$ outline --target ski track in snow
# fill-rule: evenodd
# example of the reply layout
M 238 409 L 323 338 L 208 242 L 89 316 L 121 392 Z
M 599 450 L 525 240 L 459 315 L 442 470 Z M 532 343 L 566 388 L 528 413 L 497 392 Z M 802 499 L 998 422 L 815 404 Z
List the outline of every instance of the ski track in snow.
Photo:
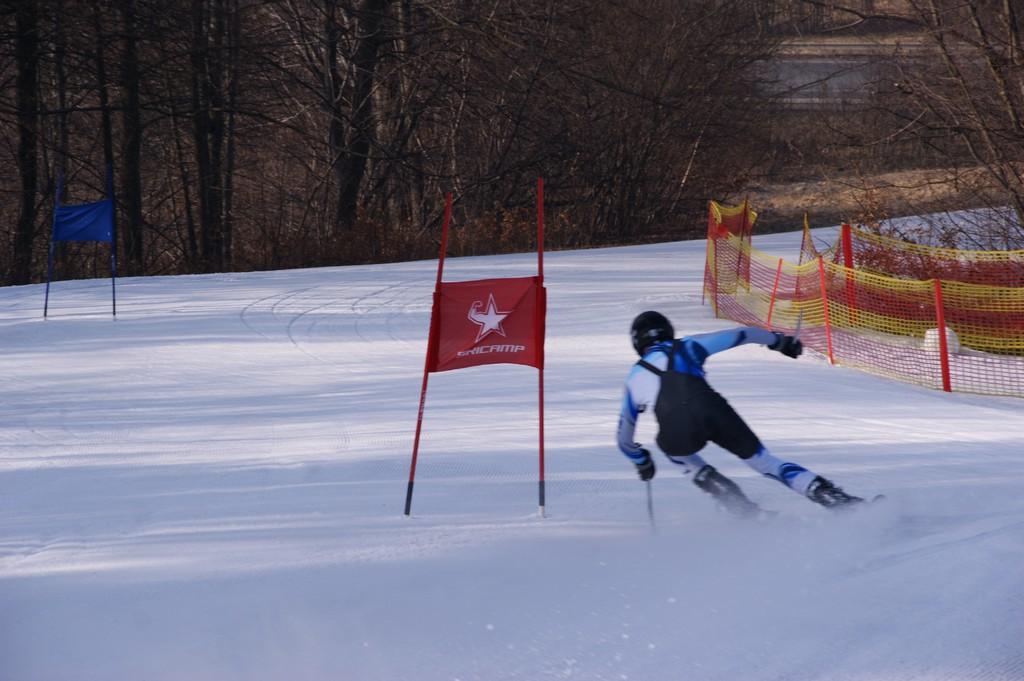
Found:
M 436 262 L 229 275 L 130 279 L 119 282 L 118 320 L 109 319 L 109 282 L 58 282 L 51 291 L 51 320 L 41 321 L 42 287 L 0 288 L 0 388 L 0 680 L 212 679 L 495 680 L 882 681 L 1024 681 L 1024 473 L 1019 400 L 939 393 L 829 366 L 818 357 L 793 362 L 757 347 L 738 348 L 708 360 L 709 377 L 775 453 L 829 476 L 854 493 L 885 492 L 888 500 L 852 514 L 828 514 L 710 445 L 704 455 L 778 516 L 759 524 L 724 518 L 663 458 L 653 485 L 656 528 L 649 525 L 643 488 L 613 442 L 622 379 L 633 360 L 626 332 L 634 314 L 654 307 L 669 314 L 681 334 L 728 328 L 701 304 L 703 241 L 547 255 L 549 309 L 546 382 L 547 518 L 537 516 L 536 371 L 522 367 L 487 367 L 431 375 L 411 519 L 402 516 Z M 535 255 L 448 259 L 445 280 L 532 275 Z M 800 234 L 758 237 L 758 248 L 794 258 Z M 638 439 L 653 440 L 650 419 L 641 421 Z

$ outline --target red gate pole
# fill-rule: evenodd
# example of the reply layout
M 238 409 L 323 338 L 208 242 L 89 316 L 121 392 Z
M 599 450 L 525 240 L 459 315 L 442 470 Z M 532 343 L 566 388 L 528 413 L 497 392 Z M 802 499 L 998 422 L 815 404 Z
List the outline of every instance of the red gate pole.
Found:
M 780 279 L 781 271 L 783 263 L 783 258 L 779 257 L 778 261 L 776 273 L 771 294 L 769 306 L 765 323 L 766 327 L 770 328 L 772 315 L 776 299 L 777 291 Z
M 827 353 L 830 364 L 834 364 L 834 358 L 830 324 L 829 317 L 828 302 L 823 260 L 819 255 L 818 262 L 820 289 L 822 300 Z
M 436 349 L 440 289 L 452 206 L 452 196 L 450 192 L 446 196 L 446 200 L 441 234 L 439 258 L 432 305 L 427 348 L 420 394 L 418 411 L 404 512 L 406 516 L 410 516 L 415 473 L 424 412 L 430 364 Z
M 933 286 L 936 315 L 937 330 L 939 334 L 939 343 L 941 375 L 943 390 L 947 392 L 951 392 L 951 382 L 949 362 L 948 347 L 946 335 L 946 326 L 945 322 L 941 280 L 937 279 L 933 279 Z
M 544 345 L 540 342 L 538 350 L 540 354 L 540 364 L 538 376 L 539 416 L 539 430 L 538 434 L 539 456 L 539 475 L 538 482 L 539 504 L 539 514 L 542 519 L 545 514 L 545 491 L 544 426 Z M 546 296 L 544 292 L 543 254 L 544 232 L 543 189 L 543 179 L 538 177 L 536 188 L 537 216 L 538 279 L 539 289 L 544 305 L 537 310 L 542 316 L 541 320 L 535 320 L 535 328 L 539 331 L 538 335 L 543 336 L 542 327 L 546 313 Z

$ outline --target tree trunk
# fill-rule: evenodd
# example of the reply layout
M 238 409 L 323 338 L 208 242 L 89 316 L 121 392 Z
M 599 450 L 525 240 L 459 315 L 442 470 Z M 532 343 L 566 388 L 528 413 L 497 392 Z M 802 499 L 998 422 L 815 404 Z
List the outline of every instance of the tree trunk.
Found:
M 381 29 L 388 2 L 384 0 L 366 0 L 354 20 L 356 47 L 352 60 L 352 83 L 350 88 L 346 88 L 350 94 L 349 116 L 350 124 L 346 140 L 343 131 L 343 117 L 337 113 L 333 114 L 331 139 L 333 144 L 345 146 L 333 148 L 332 152 L 336 160 L 335 171 L 339 183 L 335 219 L 335 225 L 349 230 L 354 226 L 357 215 L 359 194 L 366 168 L 373 132 L 373 92 L 379 49 L 383 41 Z M 341 105 L 336 90 L 335 95 L 336 106 Z M 338 30 L 336 26 L 329 27 L 329 32 Z M 340 82 L 340 78 L 335 78 L 335 86 Z
M 223 249 L 225 265 L 230 268 L 233 262 L 233 231 L 234 221 L 233 208 L 234 176 L 236 153 L 236 111 L 238 96 L 240 63 L 239 46 L 241 38 L 241 18 L 237 0 L 229 0 L 227 9 L 230 13 L 229 26 L 226 32 L 228 48 L 228 60 L 227 64 L 228 84 L 225 167 L 223 177 L 223 230 L 224 238 Z
M 92 7 L 92 12 L 95 36 L 95 51 L 97 86 L 101 116 L 101 125 L 104 161 L 104 177 L 109 170 L 111 186 L 114 182 L 112 175 L 114 166 L 113 138 L 111 114 L 109 104 L 108 86 L 106 78 L 106 65 L 104 53 L 106 38 L 103 31 L 101 10 L 98 0 L 93 0 Z M 117 213 L 115 209 L 113 217 L 111 249 L 116 249 L 118 240 L 117 223 Z M 113 185 L 109 188 L 113 193 Z
M 35 233 L 38 174 L 37 155 L 38 133 L 38 96 L 37 83 L 39 62 L 38 7 L 35 2 L 18 2 L 16 6 L 16 36 L 15 50 L 17 65 L 16 87 L 17 115 L 19 134 L 17 157 L 18 170 L 21 181 L 20 210 L 13 242 L 12 270 L 9 279 L 11 283 L 17 285 L 31 283 L 32 250 Z
M 208 32 L 204 47 L 206 58 L 206 68 L 203 81 L 205 91 L 204 100 L 208 109 L 209 133 L 209 150 L 210 214 L 213 219 L 208 241 L 209 249 L 207 257 L 213 271 L 223 271 L 225 267 L 224 202 L 223 168 L 225 119 L 223 81 L 224 17 L 224 0 L 213 0 L 212 15 L 213 24 L 212 31 Z
M 124 251 L 131 273 L 144 274 L 143 249 L 141 158 L 141 135 L 142 131 L 139 92 L 140 85 L 136 39 L 135 0 L 126 0 L 121 6 L 124 29 L 124 48 L 122 68 L 122 84 L 125 95 L 123 118 L 124 141 L 122 163 L 123 203 L 127 220 L 124 236 Z
M 200 206 L 200 239 L 205 271 L 221 270 L 222 237 L 219 197 L 216 187 L 218 180 L 211 142 L 213 127 L 210 114 L 210 84 L 208 74 L 211 67 L 208 51 L 207 15 L 203 0 L 192 0 L 192 11 L 191 79 L 192 89 L 193 128 L 196 151 L 198 191 Z
M 58 134 L 56 154 L 57 168 L 66 175 L 68 170 L 67 165 L 69 154 L 69 144 L 66 65 L 67 57 L 67 43 L 64 28 L 65 13 L 63 0 L 57 0 L 54 16 L 55 27 L 54 36 L 54 56 L 56 76 L 58 111 Z M 63 202 L 65 197 L 61 196 L 56 198 Z

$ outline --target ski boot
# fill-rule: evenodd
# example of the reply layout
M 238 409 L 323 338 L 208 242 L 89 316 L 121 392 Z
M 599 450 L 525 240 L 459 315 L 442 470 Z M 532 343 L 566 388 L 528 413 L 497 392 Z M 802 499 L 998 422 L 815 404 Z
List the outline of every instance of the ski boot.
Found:
M 805 495 L 812 501 L 830 509 L 838 509 L 864 503 L 864 499 L 847 493 L 827 479 L 817 476 L 810 484 Z
M 746 496 L 737 484 L 720 473 L 712 465 L 704 465 L 694 476 L 693 481 L 696 486 L 713 497 L 723 509 L 732 515 L 743 518 L 754 518 L 767 514 L 760 507 Z

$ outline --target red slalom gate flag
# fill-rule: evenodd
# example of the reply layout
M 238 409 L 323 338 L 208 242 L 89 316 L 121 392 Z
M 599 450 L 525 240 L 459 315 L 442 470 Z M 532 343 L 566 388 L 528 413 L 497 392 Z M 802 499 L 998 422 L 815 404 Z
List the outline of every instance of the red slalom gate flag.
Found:
M 530 277 L 490 279 L 441 283 L 435 297 L 428 363 L 428 372 L 439 372 L 480 365 L 506 363 L 532 366 L 539 369 L 543 367 L 544 353 L 545 290 L 538 276 Z
M 443 269 L 452 204 L 452 195 L 447 193 L 441 231 L 440 246 L 428 340 L 405 502 L 405 516 L 410 515 L 429 376 L 431 372 L 441 372 L 481 365 L 506 363 L 531 366 L 538 369 L 538 503 L 540 516 L 544 517 L 545 499 L 544 460 L 544 351 L 546 296 L 543 265 L 543 180 L 537 179 L 537 277 L 499 278 L 443 283 Z

